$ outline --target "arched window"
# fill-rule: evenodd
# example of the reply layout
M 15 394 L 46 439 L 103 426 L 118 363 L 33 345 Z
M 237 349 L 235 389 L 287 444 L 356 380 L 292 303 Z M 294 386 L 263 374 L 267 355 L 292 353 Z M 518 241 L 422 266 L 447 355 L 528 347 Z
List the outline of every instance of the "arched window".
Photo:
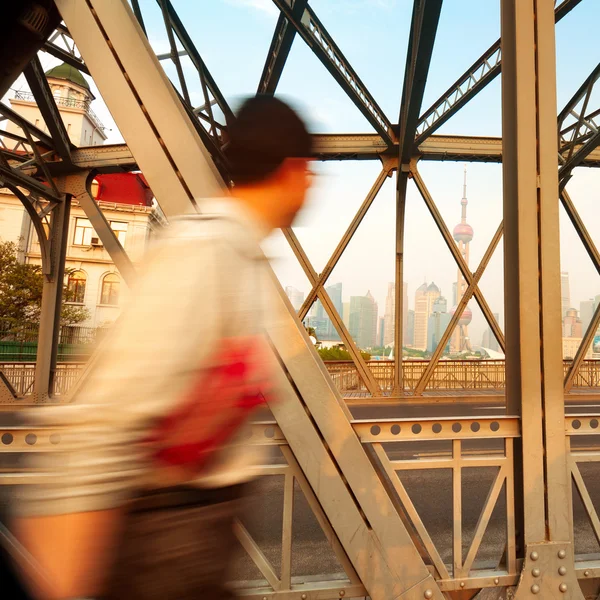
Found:
M 109 273 L 102 279 L 101 296 L 100 303 L 106 305 L 118 305 L 119 297 L 120 277 L 114 273 Z
M 86 283 L 87 278 L 85 273 L 82 271 L 73 271 L 68 275 L 67 288 L 67 301 L 82 304 L 84 303 Z

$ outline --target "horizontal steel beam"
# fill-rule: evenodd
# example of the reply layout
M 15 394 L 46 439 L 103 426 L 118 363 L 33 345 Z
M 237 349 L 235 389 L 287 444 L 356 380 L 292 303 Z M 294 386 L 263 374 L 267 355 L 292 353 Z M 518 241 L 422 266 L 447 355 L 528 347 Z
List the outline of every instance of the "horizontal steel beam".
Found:
M 452 136 L 433 135 L 419 146 L 419 155 L 422 160 L 442 161 L 447 160 L 500 163 L 502 159 L 502 140 L 498 137 Z M 314 149 L 316 158 L 323 161 L 346 160 L 377 160 L 382 157 L 397 156 L 398 147 L 389 148 L 384 140 L 377 134 L 315 134 L 314 139 Z M 136 170 L 137 164 L 128 146 L 124 144 L 83 147 L 73 150 L 72 159 L 74 166 L 85 169 L 96 168 L 104 171 L 111 170 Z M 581 166 L 600 168 L 600 149 L 597 148 L 586 157 Z M 58 162 L 53 168 L 60 170 Z

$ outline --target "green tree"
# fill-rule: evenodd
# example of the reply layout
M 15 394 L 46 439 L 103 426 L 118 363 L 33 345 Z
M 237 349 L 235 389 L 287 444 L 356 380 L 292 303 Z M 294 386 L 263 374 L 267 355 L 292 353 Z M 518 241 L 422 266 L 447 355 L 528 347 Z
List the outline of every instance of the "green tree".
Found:
M 31 327 L 39 325 L 44 277 L 40 266 L 21 263 L 18 259 L 18 249 L 15 243 L 9 242 L 0 242 L 0 317 L 5 327 Z M 61 325 L 72 325 L 86 320 L 90 314 L 85 307 L 66 304 L 70 298 L 70 294 L 65 284 L 63 295 L 63 304 L 61 314 Z
M 350 353 L 346 350 L 338 347 L 334 347 L 330 348 L 319 348 L 318 352 L 322 360 L 326 361 L 329 360 L 352 360 Z M 362 357 L 366 360 L 370 360 L 371 356 L 369 353 L 361 351 Z

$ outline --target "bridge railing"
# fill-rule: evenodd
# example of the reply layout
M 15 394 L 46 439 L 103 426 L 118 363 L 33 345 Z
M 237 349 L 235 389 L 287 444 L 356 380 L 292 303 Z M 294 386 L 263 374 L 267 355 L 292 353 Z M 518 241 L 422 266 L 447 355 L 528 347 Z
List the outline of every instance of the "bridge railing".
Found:
M 440 361 L 436 367 L 427 387 L 431 391 L 444 391 L 503 390 L 505 386 L 505 360 L 450 360 Z M 367 393 L 367 389 L 362 381 L 354 364 L 350 361 L 326 361 L 325 364 L 337 388 L 342 394 Z M 584 360 L 572 387 L 579 388 L 592 388 L 600 386 L 600 360 Z M 394 376 L 394 361 L 369 361 L 368 365 L 384 393 L 392 391 Z M 406 391 L 413 391 L 430 362 L 424 360 L 408 360 L 402 362 L 404 386 Z M 573 361 L 565 360 L 563 364 L 565 376 Z
M 505 364 L 503 360 L 449 360 L 439 362 L 426 389 L 432 391 L 502 391 L 505 387 Z M 327 369 L 341 395 L 367 395 L 367 389 L 360 377 L 354 364 L 350 361 L 324 361 Z M 32 393 L 35 369 L 35 362 L 0 362 L 0 369 L 18 393 L 24 396 Z M 85 366 L 85 362 L 58 363 L 54 379 L 55 394 L 60 395 L 66 394 L 79 377 Z M 591 388 L 600 387 L 600 360 L 584 360 L 574 382 L 574 388 Z M 393 387 L 394 375 L 394 361 L 369 361 L 368 365 L 384 393 L 390 393 Z M 403 378 L 406 392 L 413 391 L 427 366 L 429 361 L 410 361 L 403 361 Z M 567 373 L 572 361 L 566 359 L 563 372 Z

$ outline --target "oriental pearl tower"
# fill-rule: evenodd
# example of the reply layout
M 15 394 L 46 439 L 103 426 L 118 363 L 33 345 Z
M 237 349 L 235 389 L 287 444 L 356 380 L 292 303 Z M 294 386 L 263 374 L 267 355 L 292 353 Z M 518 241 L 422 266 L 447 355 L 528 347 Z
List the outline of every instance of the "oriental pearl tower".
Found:
M 467 267 L 469 263 L 469 247 L 470 243 L 473 238 L 473 229 L 467 222 L 467 206 L 466 179 L 467 175 L 465 166 L 464 173 L 463 196 L 461 200 L 461 222 L 457 224 L 453 231 L 453 236 L 464 259 Z M 456 352 L 471 351 L 471 346 L 468 333 L 468 326 L 471 322 L 472 318 L 472 313 L 467 305 L 464 310 L 457 327 L 451 338 L 451 351 Z M 458 271 L 456 289 L 456 301 L 458 305 L 467 288 L 467 284 L 459 267 Z M 451 314 L 456 313 L 457 304 L 451 310 Z

